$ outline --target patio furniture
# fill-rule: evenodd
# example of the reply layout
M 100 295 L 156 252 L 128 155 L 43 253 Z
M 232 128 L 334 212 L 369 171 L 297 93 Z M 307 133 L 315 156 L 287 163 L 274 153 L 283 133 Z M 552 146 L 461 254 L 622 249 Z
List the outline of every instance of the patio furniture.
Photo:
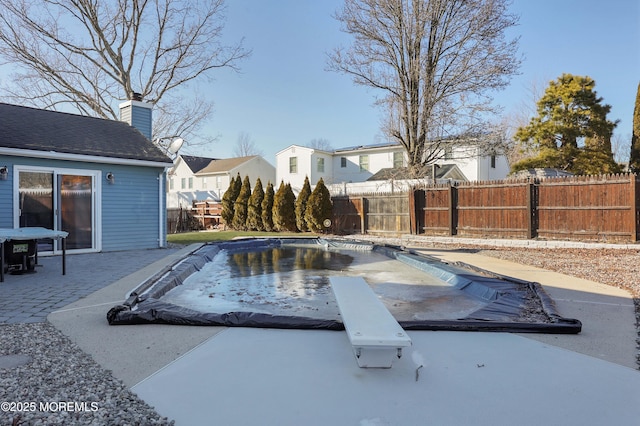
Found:
M 38 250 L 37 247 L 37 240 L 42 239 L 48 239 L 61 240 L 62 250 L 62 274 L 66 275 L 66 238 L 69 232 L 63 231 L 58 231 L 40 227 L 25 227 L 23 228 L 0 228 L 0 282 L 4 282 L 5 265 L 20 265 L 22 272 L 32 271 L 37 263 Z M 10 253 L 4 253 L 10 249 Z

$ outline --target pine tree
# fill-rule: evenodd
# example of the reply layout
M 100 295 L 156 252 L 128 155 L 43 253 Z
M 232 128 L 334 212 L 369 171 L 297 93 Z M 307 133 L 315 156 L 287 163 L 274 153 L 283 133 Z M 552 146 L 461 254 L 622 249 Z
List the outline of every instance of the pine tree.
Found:
M 550 83 L 537 105 L 537 116 L 532 118 L 529 125 L 518 129 L 515 135 L 516 140 L 529 144 L 537 151 L 539 155 L 519 161 L 512 168 L 512 172 L 533 167 L 548 167 L 561 169 L 578 174 L 592 173 L 599 174 L 620 169 L 613 159 L 610 140 L 616 123 L 608 121 L 606 117 L 612 107 L 602 103 L 603 99 L 598 97 L 594 89 L 595 81 L 588 77 L 575 76 L 570 74 L 565 74 Z M 583 146 L 579 146 L 578 142 L 584 139 L 587 143 Z
M 634 108 L 632 128 L 631 150 L 629 164 L 629 170 L 633 173 L 640 173 L 640 83 L 638 86 L 635 105 Z
M 311 189 L 309 181 L 308 176 L 306 176 L 303 186 L 296 200 L 295 207 L 295 211 L 297 228 L 302 232 L 308 231 L 305 216 L 308 199 L 311 193 Z
M 274 230 L 273 218 L 274 192 L 273 184 L 269 181 L 267 185 L 261 207 L 262 207 L 262 223 L 265 231 L 270 232 Z
M 273 221 L 275 230 L 282 232 L 283 231 L 289 231 L 294 232 L 297 230 L 295 212 L 295 196 L 290 184 L 282 182 L 274 197 L 273 214 Z
M 255 186 L 251 195 L 248 201 L 248 208 L 246 225 L 248 230 L 263 231 L 264 229 L 262 218 L 262 203 L 265 195 L 260 178 L 257 178 Z
M 233 225 L 232 223 L 234 215 L 234 205 L 237 198 L 239 194 L 241 186 L 239 185 L 240 181 L 240 177 L 239 173 L 236 179 L 232 177 L 229 186 L 225 192 L 222 198 L 222 207 L 221 218 L 230 229 Z
M 247 219 L 248 207 L 248 201 L 251 194 L 251 185 L 248 176 L 245 176 L 238 196 L 234 207 L 233 228 L 237 230 L 246 230 L 247 228 L 246 223 Z
M 332 203 L 330 194 L 322 178 L 320 178 L 308 200 L 305 214 L 305 218 L 309 229 L 313 232 L 322 232 L 326 229 L 324 223 L 326 219 L 332 219 Z

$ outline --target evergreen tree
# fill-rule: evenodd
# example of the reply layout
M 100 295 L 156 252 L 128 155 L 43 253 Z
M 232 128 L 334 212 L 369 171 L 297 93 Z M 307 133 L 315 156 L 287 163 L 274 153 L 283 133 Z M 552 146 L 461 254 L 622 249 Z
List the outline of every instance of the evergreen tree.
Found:
M 602 104 L 603 99 L 598 97 L 594 89 L 595 81 L 588 77 L 575 76 L 570 74 L 564 74 L 555 81 L 552 81 L 537 104 L 537 116 L 532 118 L 529 125 L 518 129 L 514 139 L 529 144 L 538 152 L 537 156 L 520 161 L 512 167 L 512 172 L 533 167 L 545 167 L 558 168 L 578 174 L 593 173 L 598 174 L 619 170 L 619 166 L 615 163 L 611 149 L 611 136 L 616 123 L 607 120 L 606 116 L 610 111 L 610 105 Z M 584 146 L 578 146 L 581 140 L 585 141 Z
M 265 195 L 260 178 L 257 178 L 255 186 L 251 195 L 248 201 L 248 208 L 246 225 L 248 230 L 263 231 L 264 229 L 262 218 L 262 203 Z
M 247 228 L 246 224 L 248 212 L 248 201 L 251 194 L 251 187 L 249 177 L 245 176 L 244 180 L 241 187 L 240 192 L 238 196 L 234 207 L 233 228 L 237 230 L 246 230 Z
M 305 217 L 308 228 L 313 232 L 322 232 L 326 229 L 323 222 L 327 219 L 332 219 L 332 203 L 330 194 L 322 178 L 320 178 L 308 200 L 305 213 Z
M 262 203 L 262 222 L 264 230 L 270 232 L 274 230 L 273 218 L 274 192 L 273 184 L 269 181 L 267 185 Z
M 629 170 L 634 173 L 640 173 L 640 83 L 638 86 L 635 103 L 633 117 L 632 129 L 631 150 L 629 164 Z
M 308 199 L 311 193 L 311 189 L 309 181 L 308 176 L 306 176 L 303 186 L 296 200 L 295 207 L 295 211 L 297 228 L 301 231 L 304 232 L 308 231 L 305 216 Z
M 613 174 L 622 172 L 622 167 L 615 161 L 612 150 L 611 143 L 611 134 L 603 137 L 598 136 L 585 138 L 585 142 L 584 146 L 577 154 L 573 169 L 574 173 L 581 175 Z
M 297 229 L 296 225 L 295 206 L 295 196 L 290 184 L 282 182 L 274 197 L 273 214 L 273 221 L 275 230 L 280 231 L 288 231 L 295 232 Z
M 236 183 L 241 182 L 239 173 L 236 179 L 232 177 L 228 188 L 225 192 L 222 198 L 222 207 L 221 218 L 230 229 L 233 225 L 232 223 L 234 215 L 234 205 L 237 198 L 239 194 L 241 186 Z

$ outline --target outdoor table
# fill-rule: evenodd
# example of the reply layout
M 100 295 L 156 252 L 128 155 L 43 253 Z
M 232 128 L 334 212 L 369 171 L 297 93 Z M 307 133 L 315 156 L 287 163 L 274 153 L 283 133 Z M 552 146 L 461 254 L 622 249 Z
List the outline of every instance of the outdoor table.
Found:
M 25 227 L 21 228 L 0 228 L 0 282 L 4 282 L 5 254 L 4 243 L 7 241 L 28 241 L 33 240 L 36 242 L 35 255 L 35 259 L 37 264 L 37 240 L 48 238 L 62 241 L 62 274 L 66 275 L 66 237 L 68 236 L 68 232 L 64 231 L 58 231 L 40 227 Z

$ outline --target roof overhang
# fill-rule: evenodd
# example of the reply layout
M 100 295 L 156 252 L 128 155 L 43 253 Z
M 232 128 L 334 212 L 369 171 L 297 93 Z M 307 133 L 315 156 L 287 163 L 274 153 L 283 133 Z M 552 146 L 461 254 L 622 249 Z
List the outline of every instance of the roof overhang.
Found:
M 0 155 L 35 158 L 72 161 L 97 163 L 136 166 L 141 166 L 163 168 L 169 168 L 173 167 L 173 163 L 167 158 L 167 162 L 158 162 L 154 161 L 109 157 L 76 154 L 62 153 L 54 151 L 25 150 L 12 148 L 0 147 Z
M 384 144 L 382 145 L 373 145 L 365 146 L 349 147 L 340 149 L 336 149 L 333 153 L 335 155 L 342 155 L 352 153 L 372 152 L 379 151 L 394 151 L 404 149 L 401 144 Z

